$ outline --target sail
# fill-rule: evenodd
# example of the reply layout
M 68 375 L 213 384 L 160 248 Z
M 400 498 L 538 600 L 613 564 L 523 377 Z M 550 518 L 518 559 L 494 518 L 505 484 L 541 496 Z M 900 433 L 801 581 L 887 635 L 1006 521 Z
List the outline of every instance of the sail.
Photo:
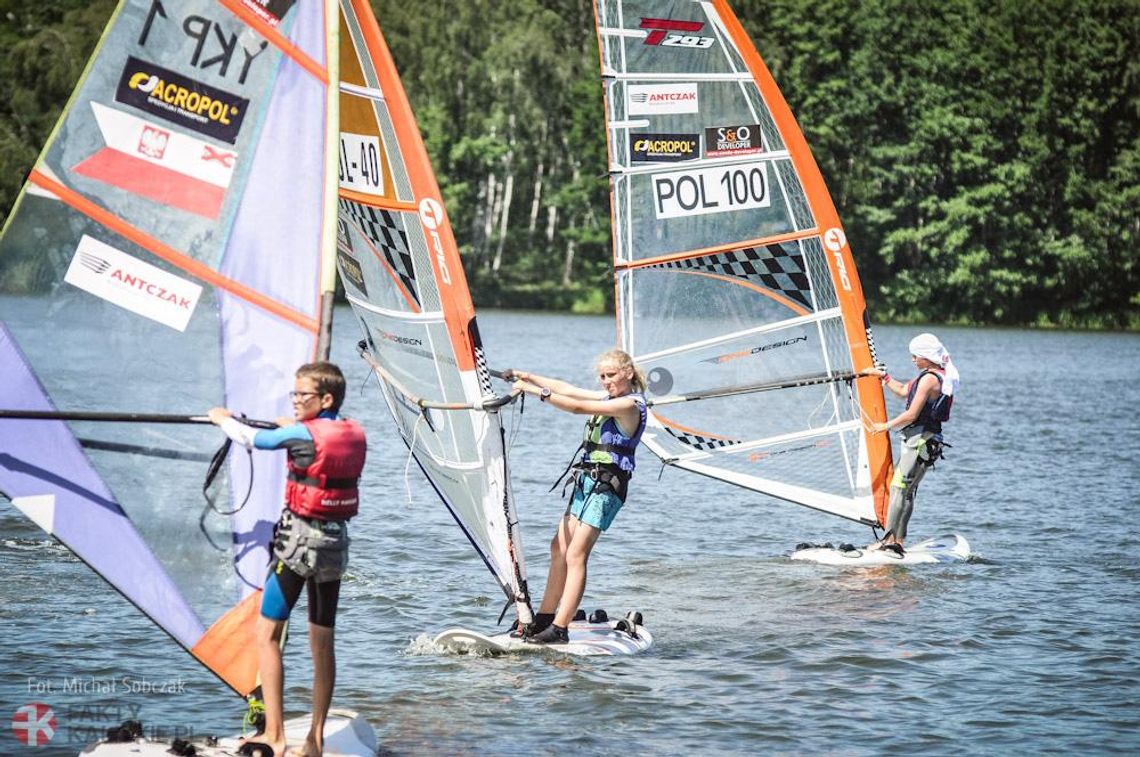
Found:
M 401 435 L 424 474 L 525 621 L 530 613 L 522 546 L 510 483 L 501 417 L 491 402 L 481 407 L 493 394 L 473 307 L 454 238 L 422 140 L 390 54 L 367 2 L 344 3 L 340 65 L 340 107 L 341 111 L 338 263 L 348 299 L 362 328 L 364 353 L 376 368 L 381 390 Z
M 649 397 L 656 400 L 643 441 L 668 464 L 871 525 L 882 521 L 892 460 L 886 435 L 869 435 L 868 420 L 885 420 L 885 405 L 878 379 L 853 375 L 875 364 L 874 343 L 852 254 L 832 201 L 803 136 L 767 68 L 726 2 L 679 2 L 675 0 L 595 0 L 605 97 L 610 168 L 616 301 L 621 344 L 649 374 Z M 666 401 L 662 397 L 679 393 L 691 401 Z
M 266 548 L 283 502 L 283 454 L 230 453 L 229 488 L 209 511 L 201 493 L 210 457 L 223 438 L 212 426 L 5 419 L 4 410 L 199 415 L 219 404 L 264 420 L 291 415 L 288 395 L 297 366 L 316 357 L 334 282 L 337 101 L 327 83 L 336 80 L 336 9 L 330 3 L 243 0 L 121 1 L 4 227 L 0 248 L 0 378 L 0 491 L 235 690 L 246 695 L 256 684 L 255 651 L 248 638 L 268 559 Z

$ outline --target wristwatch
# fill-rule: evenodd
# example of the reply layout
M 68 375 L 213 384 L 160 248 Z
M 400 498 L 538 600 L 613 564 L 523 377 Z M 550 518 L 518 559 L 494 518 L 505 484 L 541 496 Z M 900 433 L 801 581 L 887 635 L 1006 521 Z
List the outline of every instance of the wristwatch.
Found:
M 551 389 L 547 387 L 543 387 L 539 396 L 540 400 L 544 402 L 548 400 L 552 393 Z

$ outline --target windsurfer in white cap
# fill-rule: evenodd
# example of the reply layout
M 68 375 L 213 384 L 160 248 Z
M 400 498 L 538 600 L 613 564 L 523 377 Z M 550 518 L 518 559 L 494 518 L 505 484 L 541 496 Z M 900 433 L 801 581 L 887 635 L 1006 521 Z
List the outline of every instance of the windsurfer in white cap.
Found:
M 904 439 L 901 453 L 891 485 L 885 537 L 875 546 L 901 554 L 918 487 L 927 470 L 942 455 L 942 423 L 949 419 L 950 409 L 960 384 L 958 372 L 943 344 L 931 333 L 922 333 L 910 341 L 909 348 L 912 359 L 921 373 L 914 379 L 906 383 L 893 378 L 883 369 L 876 369 L 885 387 L 898 396 L 906 398 L 906 407 L 902 413 L 884 423 L 874 423 L 873 432 L 880 432 L 901 429 Z

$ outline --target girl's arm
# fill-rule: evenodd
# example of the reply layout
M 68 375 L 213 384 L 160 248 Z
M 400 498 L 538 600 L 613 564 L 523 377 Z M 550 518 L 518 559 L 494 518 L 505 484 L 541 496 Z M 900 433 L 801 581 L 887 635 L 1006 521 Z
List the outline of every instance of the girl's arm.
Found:
M 540 393 L 543 387 L 548 388 L 554 393 L 565 396 L 589 400 L 604 399 L 606 395 L 604 391 L 600 391 L 584 389 L 565 381 L 531 372 L 514 370 L 504 372 L 504 377 L 513 378 L 516 382 L 516 388 L 521 388 L 518 382 L 526 383 L 537 389 L 535 394 Z
M 880 377 L 884 388 L 889 390 L 894 394 L 901 397 L 905 397 L 907 392 L 907 384 L 891 377 L 884 368 L 879 368 L 874 368 L 868 369 L 864 372 L 869 375 L 876 375 Z
M 587 392 L 564 382 L 557 382 L 589 396 L 583 397 L 561 392 L 550 386 L 551 394 L 545 399 L 546 403 L 560 410 L 574 414 L 607 416 L 613 417 L 622 431 L 628 436 L 632 436 L 636 433 L 640 420 L 640 411 L 637 403 L 630 395 L 606 400 L 604 391 L 599 399 L 597 392 Z M 514 384 L 515 388 L 541 398 L 543 388 L 521 378 Z M 532 375 L 536 380 L 542 377 Z

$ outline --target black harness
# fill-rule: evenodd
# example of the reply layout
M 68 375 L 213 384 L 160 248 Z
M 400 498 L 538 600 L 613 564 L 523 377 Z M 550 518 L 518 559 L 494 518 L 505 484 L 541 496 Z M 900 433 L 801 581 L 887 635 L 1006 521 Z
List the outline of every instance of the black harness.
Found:
M 601 493 L 610 492 L 619 498 L 624 504 L 632 474 L 615 464 L 610 464 L 579 461 L 579 455 L 584 450 L 588 453 L 594 450 L 611 452 L 628 453 L 632 448 L 620 445 L 598 444 L 584 440 L 574 452 L 568 465 L 556 480 L 549 491 L 553 492 L 559 485 L 563 484 L 562 495 L 566 496 L 566 489 L 572 485 L 576 488 L 582 475 L 587 475 L 594 479 L 596 483 L 593 491 Z

